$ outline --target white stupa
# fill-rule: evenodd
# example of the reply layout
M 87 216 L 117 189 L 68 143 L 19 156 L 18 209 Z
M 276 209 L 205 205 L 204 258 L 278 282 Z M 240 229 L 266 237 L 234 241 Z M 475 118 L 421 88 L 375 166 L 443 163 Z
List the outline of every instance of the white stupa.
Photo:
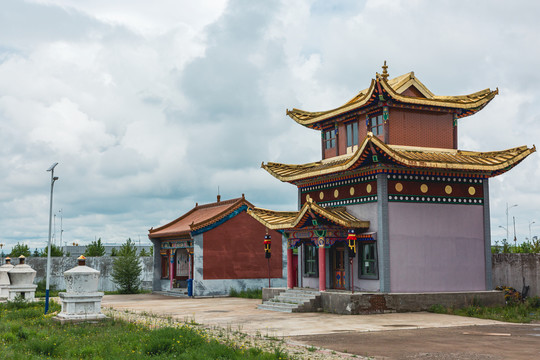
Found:
M 78 259 L 78 266 L 77 266 L 63 273 L 66 285 L 66 292 L 59 293 L 62 303 L 62 311 L 54 318 L 62 322 L 69 321 L 87 321 L 100 320 L 107 317 L 101 313 L 101 302 L 104 292 L 97 292 L 100 272 L 85 265 L 85 258 L 82 254 Z
M 35 298 L 35 293 L 37 286 L 33 282 L 37 272 L 25 263 L 25 256 L 21 255 L 19 258 L 19 264 L 15 266 L 7 272 L 9 278 L 10 284 L 8 288 L 8 300 L 15 300 L 17 296 L 18 296 L 27 301 L 33 301 Z
M 8 273 L 9 270 L 13 269 L 14 266 L 11 264 L 11 260 L 10 257 L 6 257 L 5 260 L 5 264 L 1 266 L 0 267 L 0 300 L 3 300 L 8 298 L 9 292 L 9 287 L 11 284 Z

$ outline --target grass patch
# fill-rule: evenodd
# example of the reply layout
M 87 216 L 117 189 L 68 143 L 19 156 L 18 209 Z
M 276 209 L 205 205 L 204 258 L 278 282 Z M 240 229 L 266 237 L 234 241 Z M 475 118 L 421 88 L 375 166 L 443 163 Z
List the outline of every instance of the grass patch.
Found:
M 262 299 L 262 289 L 260 288 L 248 289 L 240 291 L 238 291 L 235 289 L 231 288 L 229 292 L 229 296 L 234 297 L 244 298 L 257 299 Z
M 104 359 L 248 359 L 288 359 L 289 355 L 282 348 L 276 348 L 271 352 L 265 352 L 257 348 L 225 345 L 210 337 L 204 329 L 194 328 L 186 324 L 172 323 L 167 327 L 153 328 L 137 323 L 133 323 L 113 318 L 94 323 L 61 324 L 52 319 L 53 313 L 60 310 L 60 306 L 51 300 L 49 315 L 43 315 L 44 301 L 32 303 L 16 302 L 0 304 L 0 359 L 39 359 L 50 358 L 73 359 L 89 358 Z
M 540 321 L 540 297 L 531 297 L 522 302 L 508 302 L 505 306 L 489 307 L 473 305 L 458 309 L 451 308 L 447 308 L 441 305 L 432 305 L 428 311 L 436 313 L 473 317 L 485 319 L 489 319 L 507 322 L 520 323 L 529 323 L 533 321 Z

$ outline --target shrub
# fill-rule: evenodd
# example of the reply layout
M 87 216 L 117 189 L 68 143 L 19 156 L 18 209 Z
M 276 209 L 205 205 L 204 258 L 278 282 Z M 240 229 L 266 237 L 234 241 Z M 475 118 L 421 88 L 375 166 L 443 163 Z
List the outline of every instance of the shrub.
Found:
M 112 277 L 114 282 L 119 286 L 119 290 L 121 293 L 130 294 L 137 293 L 141 282 L 140 277 L 142 271 L 142 267 L 139 262 L 139 258 L 137 254 L 137 250 L 134 242 L 128 239 L 121 247 L 116 258 L 115 259 L 113 265 Z
M 31 255 L 28 245 L 22 244 L 21 244 L 18 242 L 12 249 L 11 254 L 10 252 L 10 257 L 14 258 L 16 257 L 20 257 L 18 256 L 23 255 L 26 257 L 30 257 Z
M 91 242 L 88 246 L 87 246 L 85 251 L 84 256 L 89 257 L 97 257 L 104 256 L 106 251 L 104 246 L 101 241 L 101 237 L 96 241 Z
M 447 314 L 448 312 L 448 310 L 443 305 L 437 304 L 433 304 L 435 305 L 430 306 L 428 310 L 428 312 L 436 313 L 441 314 Z
M 53 244 L 51 244 L 51 257 L 62 257 L 64 254 L 63 249 L 59 246 L 57 246 Z M 48 253 L 48 247 L 45 247 L 41 253 L 41 257 L 47 257 Z

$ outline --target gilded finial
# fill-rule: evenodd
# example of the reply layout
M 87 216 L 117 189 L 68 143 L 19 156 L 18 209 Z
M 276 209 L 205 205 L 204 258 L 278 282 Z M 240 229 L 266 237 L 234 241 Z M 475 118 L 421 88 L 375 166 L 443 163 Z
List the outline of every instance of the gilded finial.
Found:
M 381 75 L 382 78 L 386 80 L 387 80 L 387 79 L 389 75 L 387 71 L 388 67 L 386 64 L 386 60 L 385 59 L 384 64 L 382 67 L 383 71 Z

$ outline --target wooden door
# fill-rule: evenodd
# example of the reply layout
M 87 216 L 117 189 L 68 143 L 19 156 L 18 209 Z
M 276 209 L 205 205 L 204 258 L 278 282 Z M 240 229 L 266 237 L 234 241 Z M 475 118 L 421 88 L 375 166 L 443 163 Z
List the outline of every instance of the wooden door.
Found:
M 332 274 L 333 272 L 333 289 L 340 289 L 345 290 L 346 283 L 345 262 L 345 246 L 335 246 L 333 253 L 333 269 Z

